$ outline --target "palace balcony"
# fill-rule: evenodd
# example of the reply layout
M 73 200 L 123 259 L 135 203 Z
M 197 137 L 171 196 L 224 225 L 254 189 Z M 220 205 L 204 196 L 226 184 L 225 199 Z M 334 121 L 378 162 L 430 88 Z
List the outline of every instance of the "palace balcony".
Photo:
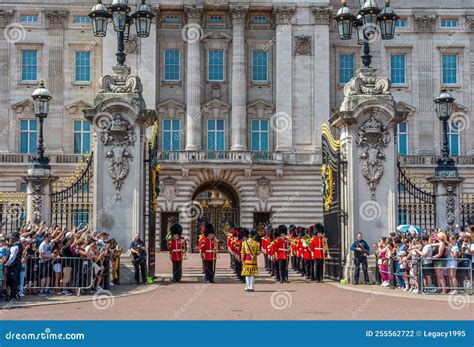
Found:
M 417 167 L 434 168 L 437 164 L 437 160 L 441 157 L 438 156 L 414 155 L 409 155 L 405 156 L 400 156 L 400 162 L 402 166 L 409 167 Z M 458 167 L 467 167 L 474 166 L 474 156 L 464 155 L 460 156 L 454 156 L 453 158 L 455 162 Z

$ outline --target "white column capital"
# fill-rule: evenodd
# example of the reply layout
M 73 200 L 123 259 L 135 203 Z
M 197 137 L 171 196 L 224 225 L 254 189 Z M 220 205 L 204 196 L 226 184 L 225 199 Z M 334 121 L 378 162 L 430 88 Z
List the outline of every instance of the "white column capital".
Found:
M 201 6 L 186 6 L 184 7 L 184 11 L 186 18 L 186 22 L 189 23 L 200 23 L 204 12 L 204 8 Z
M 249 6 L 236 5 L 234 6 L 230 6 L 229 10 L 233 25 L 244 24 L 249 10 Z
M 296 6 L 275 6 L 273 9 L 273 15 L 275 19 L 275 21 L 277 25 L 283 25 L 290 24 L 292 21 L 296 10 Z

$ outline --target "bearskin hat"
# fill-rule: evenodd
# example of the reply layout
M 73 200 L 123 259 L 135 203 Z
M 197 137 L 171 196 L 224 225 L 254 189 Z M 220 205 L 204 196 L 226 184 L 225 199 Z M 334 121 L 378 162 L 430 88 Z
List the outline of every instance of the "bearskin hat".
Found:
M 215 234 L 215 231 L 213 225 L 209 223 L 209 224 L 204 225 L 204 234 L 206 237 L 210 235 L 211 234 Z
M 180 235 L 182 234 L 182 230 L 183 230 L 181 225 L 179 223 L 175 223 L 177 224 L 172 225 L 170 229 L 171 234 L 174 235 Z
M 288 231 L 286 225 L 279 225 L 278 228 L 278 236 L 282 235 L 283 234 L 287 234 Z
M 317 234 L 318 233 L 324 234 L 325 230 L 324 229 L 324 225 L 320 223 L 318 223 L 314 226 Z

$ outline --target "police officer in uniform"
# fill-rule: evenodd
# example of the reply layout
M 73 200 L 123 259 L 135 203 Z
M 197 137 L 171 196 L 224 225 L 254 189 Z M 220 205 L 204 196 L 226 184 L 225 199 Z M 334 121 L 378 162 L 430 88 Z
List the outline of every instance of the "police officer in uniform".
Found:
M 11 246 L 9 250 L 8 259 L 4 266 L 7 268 L 7 284 L 10 289 L 10 296 L 7 300 L 20 300 L 19 289 L 20 281 L 21 265 L 21 261 L 23 250 L 23 248 L 19 239 L 19 232 L 13 232 L 10 237 L 10 244 Z

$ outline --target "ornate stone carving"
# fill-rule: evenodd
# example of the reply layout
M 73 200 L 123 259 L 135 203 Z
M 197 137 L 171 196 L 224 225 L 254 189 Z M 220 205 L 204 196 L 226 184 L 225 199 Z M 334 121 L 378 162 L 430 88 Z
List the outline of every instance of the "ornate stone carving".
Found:
M 139 42 L 139 40 L 137 36 L 135 35 L 131 35 L 128 41 L 125 42 L 124 49 L 125 53 L 130 54 L 136 53 L 138 48 Z
M 32 185 L 32 193 L 33 197 L 32 198 L 33 218 L 32 222 L 35 224 L 40 224 L 42 220 L 42 201 L 43 203 L 42 194 L 42 187 L 41 182 L 33 182 Z
M 54 29 L 63 29 L 65 25 L 67 22 L 69 12 L 67 11 L 62 10 L 60 11 L 45 11 L 44 14 L 46 18 L 48 21 L 49 28 Z
M 137 93 L 141 94 L 143 90 L 140 78 L 137 76 L 130 75 L 130 68 L 126 66 L 115 66 L 112 68 L 113 72 L 111 75 L 106 75 L 102 76 L 99 80 L 99 93 Z
M 0 10 L 0 28 L 3 28 L 9 25 L 13 16 L 13 11 L 8 11 Z
M 436 20 L 436 16 L 432 15 L 431 16 L 427 15 L 415 15 L 414 18 L 416 26 L 416 30 L 423 32 L 429 32 L 433 31 L 433 26 Z
M 177 180 L 170 176 L 163 179 L 163 182 L 162 197 L 166 199 L 167 200 L 171 201 L 175 199 L 177 195 Z
M 233 24 L 236 21 L 242 24 L 245 20 L 246 19 L 249 8 L 248 6 L 236 5 L 238 6 L 230 6 L 230 13 Z
M 376 73 L 376 69 L 370 68 L 362 68 L 357 73 L 356 77 L 352 78 L 350 82 L 346 84 L 344 88 L 344 92 L 345 96 L 364 95 L 392 95 L 390 90 L 391 86 L 390 82 L 387 78 L 381 77 L 377 77 Z
M 132 154 L 129 152 L 128 147 L 134 145 L 136 138 L 132 125 L 120 114 L 113 115 L 112 121 L 99 134 L 100 141 L 106 146 L 111 146 L 112 148 L 106 151 L 105 156 L 107 163 L 107 169 L 109 174 L 113 181 L 116 191 L 116 198 L 120 201 L 120 191 L 125 179 L 128 175 L 130 168 L 130 162 L 133 158 Z
M 285 6 L 281 7 L 275 7 L 273 10 L 273 15 L 275 19 L 275 23 L 278 25 L 284 24 L 286 25 L 291 24 L 294 20 L 295 7 L 294 6 L 292 7 Z
M 448 183 L 445 183 L 446 191 L 446 232 L 451 233 L 455 231 L 456 208 L 456 185 Z
M 312 8 L 312 12 L 314 17 L 315 23 L 315 24 L 320 25 L 329 25 L 332 18 L 333 17 L 332 8 L 314 7 L 316 8 Z
M 272 193 L 272 186 L 270 180 L 267 178 L 262 176 L 258 180 L 257 178 L 256 189 L 256 195 L 260 200 L 265 201 L 269 199 L 271 197 Z
M 465 22 L 466 30 L 470 30 L 473 31 L 474 29 L 474 16 L 470 15 L 466 15 L 468 16 L 465 16 Z
M 359 128 L 357 132 L 356 141 L 357 145 L 364 148 L 359 158 L 362 162 L 361 171 L 363 176 L 368 182 L 372 197 L 372 200 L 375 200 L 375 194 L 376 188 L 384 172 L 384 166 L 385 156 L 382 149 L 387 146 L 391 139 L 391 137 L 387 126 L 386 126 L 372 114 Z
M 305 36 L 296 36 L 295 39 L 295 55 L 311 55 L 311 37 Z
M 203 7 L 201 6 L 186 6 L 185 5 L 184 10 L 186 17 L 187 22 L 200 22 L 202 18 L 204 11 Z

